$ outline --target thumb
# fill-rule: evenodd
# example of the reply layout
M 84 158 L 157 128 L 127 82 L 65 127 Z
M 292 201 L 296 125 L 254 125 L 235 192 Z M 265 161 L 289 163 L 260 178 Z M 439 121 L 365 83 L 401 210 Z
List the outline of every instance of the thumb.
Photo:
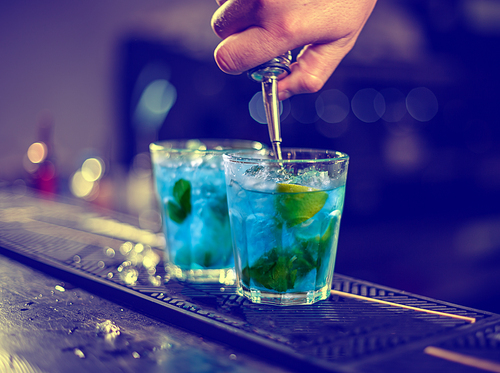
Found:
M 277 38 L 269 31 L 264 28 L 256 26 L 252 26 L 241 32 L 232 34 L 223 40 L 216 48 L 214 52 L 215 61 L 222 71 L 231 74 L 239 74 L 268 61 L 275 57 L 285 53 L 298 46 L 289 43 L 281 41 Z
M 279 99 L 283 100 L 297 94 L 312 93 L 319 91 L 324 85 L 338 66 L 347 53 L 351 50 L 354 44 L 353 40 L 340 39 L 328 44 L 312 44 L 305 46 L 297 57 L 296 62 L 290 65 L 291 70 L 291 74 L 278 82 L 278 91 Z

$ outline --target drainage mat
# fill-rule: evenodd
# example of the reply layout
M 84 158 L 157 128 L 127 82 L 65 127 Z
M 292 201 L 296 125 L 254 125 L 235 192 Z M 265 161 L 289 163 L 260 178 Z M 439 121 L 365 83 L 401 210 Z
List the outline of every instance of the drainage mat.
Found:
M 282 307 L 254 304 L 236 294 L 234 285 L 229 283 L 209 284 L 191 284 L 172 281 L 165 283 L 161 248 L 163 240 L 161 235 L 138 227 L 137 223 L 129 216 L 76 204 L 72 201 L 47 201 L 28 194 L 14 194 L 7 190 L 0 190 L 0 252 L 27 264 L 68 280 L 109 299 L 126 304 L 135 309 L 208 338 L 222 342 L 291 370 L 300 371 L 311 369 L 318 371 L 343 372 L 363 371 L 372 372 L 426 371 L 453 372 L 500 369 L 500 316 L 490 313 L 411 294 L 335 273 L 330 299 L 312 305 Z

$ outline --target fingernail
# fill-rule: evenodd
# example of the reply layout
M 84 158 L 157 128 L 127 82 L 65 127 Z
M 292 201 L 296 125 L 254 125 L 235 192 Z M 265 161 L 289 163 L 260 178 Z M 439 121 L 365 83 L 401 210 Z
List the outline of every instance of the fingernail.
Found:
M 293 95 L 287 90 L 279 92 L 278 97 L 279 100 L 282 101 L 287 99 Z

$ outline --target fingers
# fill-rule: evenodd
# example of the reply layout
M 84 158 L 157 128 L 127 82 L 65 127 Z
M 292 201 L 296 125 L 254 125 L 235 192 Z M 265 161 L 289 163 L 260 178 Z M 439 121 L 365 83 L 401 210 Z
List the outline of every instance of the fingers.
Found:
M 341 61 L 353 46 L 362 28 L 375 4 L 376 0 L 324 0 L 302 0 L 298 1 L 288 0 L 273 1 L 255 0 L 215 0 L 222 6 L 213 14 L 212 27 L 215 33 L 223 39 L 214 52 L 215 60 L 222 71 L 231 74 L 238 74 L 248 70 L 290 50 L 307 45 L 291 67 L 292 73 L 278 83 L 278 89 L 281 100 L 296 94 L 316 92 L 321 89 Z
M 352 40 L 340 40 L 329 44 L 315 45 L 309 45 L 304 48 L 298 56 L 296 62 L 291 65 L 291 74 L 278 82 L 278 94 L 279 100 L 283 100 L 297 94 L 312 93 L 319 91 L 330 77 L 339 64 L 352 47 L 355 42 Z
M 238 74 L 265 62 L 298 46 L 299 45 L 289 45 L 289 37 L 281 28 L 267 24 L 261 17 L 263 2 L 256 0 L 217 0 L 223 2 L 222 6 L 215 12 L 212 18 L 212 27 L 215 33 L 224 40 L 217 47 L 214 53 L 215 60 L 222 71 L 231 74 Z M 268 17 L 271 10 L 267 9 L 266 13 Z
M 220 6 L 214 14 L 213 14 L 211 22 L 213 30 L 219 37 L 223 39 L 235 33 L 243 31 L 249 27 L 256 24 L 257 8 L 256 2 L 248 0 L 217 0 Z
M 270 32 L 260 27 L 252 26 L 243 32 L 230 35 L 219 44 L 215 50 L 214 55 L 216 62 L 222 71 L 231 74 L 239 74 L 265 62 L 296 47 L 295 45 L 291 45 L 283 41 L 279 41 L 276 37 L 271 37 Z

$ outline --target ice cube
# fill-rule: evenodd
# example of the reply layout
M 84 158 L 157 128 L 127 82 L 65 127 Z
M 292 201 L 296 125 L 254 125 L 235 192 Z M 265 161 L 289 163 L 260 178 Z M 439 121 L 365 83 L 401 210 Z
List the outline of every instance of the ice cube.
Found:
M 240 250 L 242 256 L 246 251 L 242 248 L 246 248 L 246 232 L 244 219 L 238 210 L 230 210 L 230 218 L 231 222 L 232 232 L 233 239 L 236 245 Z
M 274 222 L 270 222 L 268 216 L 261 214 L 250 214 L 245 221 L 246 238 L 247 242 L 248 262 L 250 266 L 253 266 L 257 260 L 261 258 L 264 254 L 277 246 L 275 230 L 273 227 Z
M 342 210 L 344 203 L 345 191 L 345 187 L 343 186 L 335 189 L 329 192 L 329 197 L 326 202 L 323 208 L 324 210 L 329 211 L 338 210 Z
M 327 171 L 321 171 L 317 170 L 314 166 L 297 171 L 297 175 L 296 175 L 291 178 L 290 183 L 301 185 L 309 186 L 315 188 L 324 190 L 327 189 L 331 189 L 331 181 Z
M 277 183 L 285 182 L 291 178 L 290 174 L 276 164 L 268 165 L 269 166 L 258 165 L 251 167 L 245 172 L 243 182 L 243 187 L 248 190 L 271 191 L 275 191 Z
M 262 177 L 260 176 L 264 171 L 264 166 L 259 165 L 255 165 L 247 169 L 244 173 L 245 176 L 256 177 Z

